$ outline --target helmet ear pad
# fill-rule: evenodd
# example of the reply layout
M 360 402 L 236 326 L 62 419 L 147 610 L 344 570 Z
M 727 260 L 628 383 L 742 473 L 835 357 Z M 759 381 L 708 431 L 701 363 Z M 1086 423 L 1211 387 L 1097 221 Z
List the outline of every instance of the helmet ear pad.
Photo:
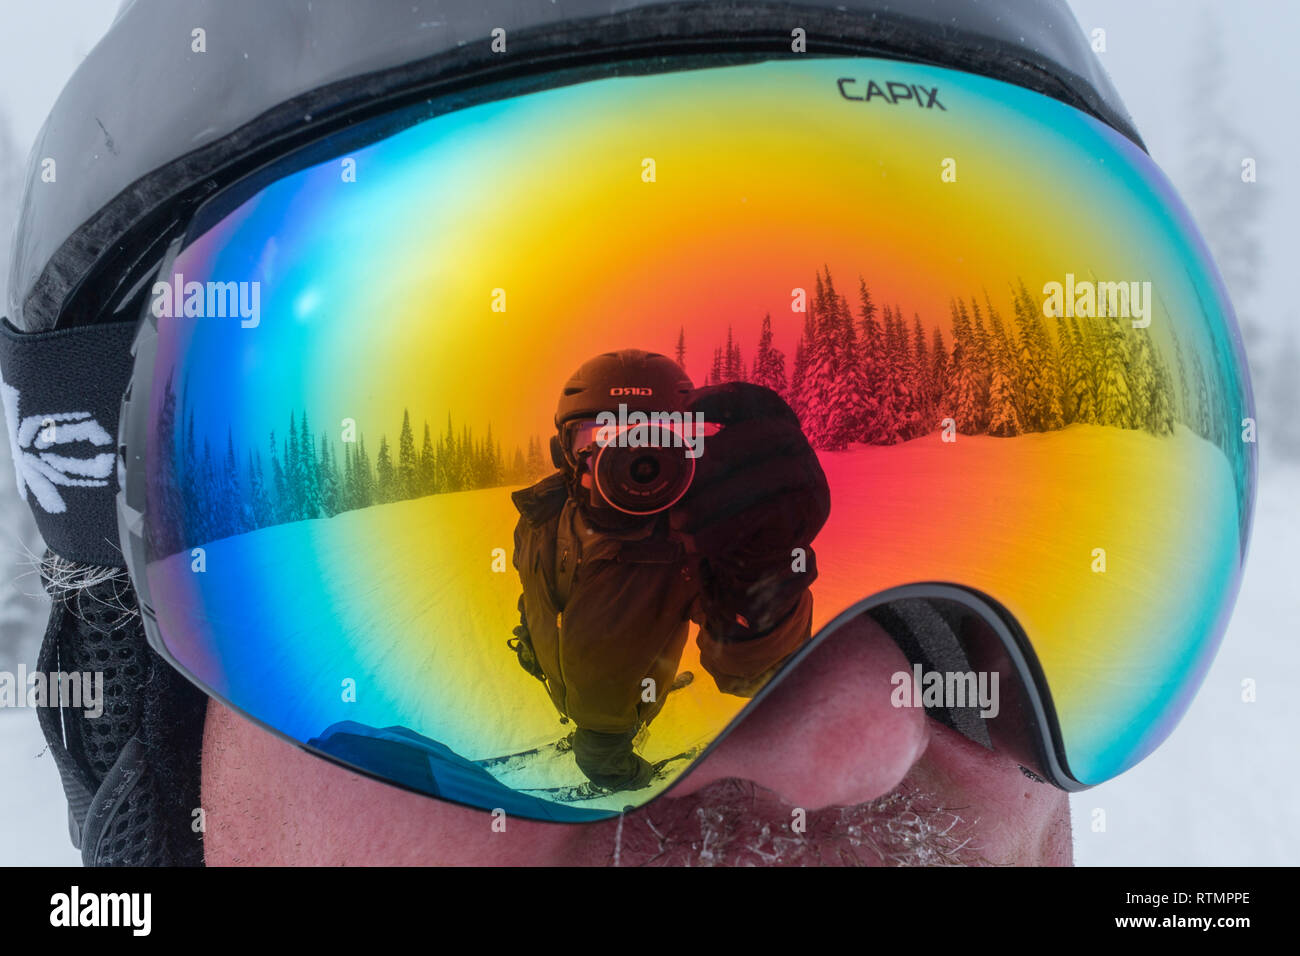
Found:
M 567 471 L 569 466 L 564 453 L 563 443 L 558 435 L 553 435 L 550 439 L 549 447 L 551 459 L 554 466 L 562 471 Z

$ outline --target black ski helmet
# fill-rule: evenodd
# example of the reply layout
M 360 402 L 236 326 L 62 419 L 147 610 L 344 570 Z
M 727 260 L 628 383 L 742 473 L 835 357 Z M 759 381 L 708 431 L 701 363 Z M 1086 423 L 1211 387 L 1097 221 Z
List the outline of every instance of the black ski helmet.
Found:
M 628 411 L 657 412 L 684 412 L 686 398 L 694 388 L 693 382 L 677 362 L 660 353 L 633 348 L 602 353 L 585 362 L 571 375 L 562 388 L 554 419 L 558 432 L 551 440 L 552 463 L 567 473 L 572 467 L 563 433 L 565 424 L 576 420 L 595 418 L 599 413 L 613 411 L 622 403 Z
M 575 419 L 594 417 L 597 413 L 614 409 L 624 403 L 630 411 L 684 411 L 686 397 L 694 388 L 693 382 L 677 362 L 662 354 L 635 349 L 624 349 L 601 354 L 583 363 L 564 384 L 555 415 L 556 427 Z
M 107 34 L 87 56 L 58 98 L 31 151 L 10 268 L 8 320 L 21 333 L 103 325 L 102 362 L 77 364 L 39 355 L 63 349 L 63 338 L 12 333 L 4 372 L 85 390 L 72 397 L 112 434 L 130 374 L 132 330 L 164 252 L 208 197 L 289 151 L 349 128 L 361 118 L 491 82 L 524 92 L 546 86 L 545 73 L 581 67 L 581 80 L 626 70 L 628 60 L 662 56 L 661 70 L 678 60 L 743 62 L 790 56 L 792 29 L 804 31 L 809 55 L 881 56 L 964 70 L 1019 85 L 1081 109 L 1143 146 L 1126 112 L 1064 0 L 712 0 L 375 0 L 361 5 L 353 0 L 126 0 Z M 41 708 L 39 718 L 68 795 L 71 836 L 87 864 L 202 864 L 202 837 L 193 828 L 193 809 L 199 807 L 200 751 L 207 698 L 148 648 L 130 586 L 119 575 L 88 588 L 89 603 L 56 590 L 38 667 L 93 670 L 109 655 L 116 663 L 106 689 L 109 713 L 93 725 L 74 709 Z M 120 569 L 114 479 L 77 490 L 65 514 L 36 516 L 51 552 L 74 562 Z M 494 32 L 504 30 L 507 52 L 494 50 Z

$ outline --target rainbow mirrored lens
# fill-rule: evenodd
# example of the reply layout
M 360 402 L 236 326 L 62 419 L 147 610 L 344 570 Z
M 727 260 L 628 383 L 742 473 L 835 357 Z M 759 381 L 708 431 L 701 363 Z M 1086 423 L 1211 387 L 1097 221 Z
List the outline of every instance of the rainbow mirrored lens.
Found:
M 587 448 L 597 441 L 597 437 L 605 426 L 594 420 L 577 423 L 573 430 L 573 436 L 570 443 L 571 450 L 576 452 Z
M 636 347 L 674 357 L 698 385 L 744 379 L 776 389 L 794 409 L 830 483 L 831 519 L 817 538 L 811 631 L 878 591 L 915 582 L 952 582 L 992 596 L 1020 623 L 1041 668 L 1070 776 L 1091 785 L 1131 767 L 1170 733 L 1207 670 L 1235 596 L 1253 502 L 1254 446 L 1242 438 L 1251 403 L 1231 305 L 1187 213 L 1148 156 L 1107 126 L 1048 97 L 970 74 L 875 59 L 804 59 L 590 81 L 465 108 L 285 175 L 242 200 L 180 252 L 153 297 L 158 336 L 148 431 L 147 584 L 167 653 L 211 692 L 278 732 L 367 771 L 463 803 L 564 820 L 604 817 L 658 795 L 750 702 L 715 672 L 744 646 L 701 655 L 691 589 L 674 560 L 602 564 L 594 545 L 565 602 L 525 601 L 539 678 L 506 643 L 520 623 L 520 593 L 542 593 L 550 538 L 523 533 L 514 493 L 549 476 L 554 409 L 568 375 L 603 351 Z M 591 788 L 566 739 L 577 728 L 618 759 L 635 752 L 654 772 L 645 787 L 609 793 Z M 745 660 L 728 673 L 760 671 L 781 661 Z

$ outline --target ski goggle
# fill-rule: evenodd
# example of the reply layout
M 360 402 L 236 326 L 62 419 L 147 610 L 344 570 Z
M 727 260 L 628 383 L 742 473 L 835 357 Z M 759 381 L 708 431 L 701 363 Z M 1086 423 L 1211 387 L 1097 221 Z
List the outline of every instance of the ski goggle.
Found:
M 209 200 L 161 268 L 138 340 L 134 385 L 123 410 L 122 538 L 153 646 L 207 693 L 288 740 L 369 775 L 453 802 L 542 820 L 599 820 L 648 803 L 688 770 L 823 637 L 856 615 L 903 599 L 927 601 L 949 623 L 971 672 L 1000 672 L 1003 700 L 986 741 L 1066 790 L 1096 785 L 1135 765 L 1171 733 L 1208 670 L 1236 596 L 1250 525 L 1256 475 L 1250 387 L 1231 304 L 1188 213 L 1148 155 L 1100 121 L 1052 98 L 973 74 L 875 58 L 807 58 L 589 78 L 518 95 L 503 87 L 375 120 L 267 168 Z M 627 347 L 673 356 L 698 385 L 738 379 L 772 387 L 793 407 L 829 481 L 831 517 L 816 539 L 811 633 L 752 697 L 719 691 L 688 610 L 621 587 L 611 566 L 580 565 L 565 602 L 549 577 L 545 517 L 536 559 L 522 560 L 515 494 L 548 478 L 554 409 L 565 380 L 585 358 Z M 642 759 L 653 771 L 634 788 L 598 787 L 577 764 L 573 730 Z M 531 670 L 512 637 L 526 592 L 552 597 L 526 608 Z M 678 574 L 672 557 L 635 564 L 640 583 Z
M 604 427 L 601 422 L 594 420 L 585 420 L 571 424 L 569 432 L 570 436 L 568 446 L 572 454 L 576 454 L 596 443 Z

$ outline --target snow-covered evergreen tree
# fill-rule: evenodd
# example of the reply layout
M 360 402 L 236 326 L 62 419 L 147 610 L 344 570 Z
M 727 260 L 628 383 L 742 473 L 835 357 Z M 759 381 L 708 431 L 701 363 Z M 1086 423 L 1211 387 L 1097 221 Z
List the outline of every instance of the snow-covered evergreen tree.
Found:
M 871 296 L 864 278 L 860 274 L 859 279 L 859 309 L 858 318 L 860 329 L 859 339 L 865 353 L 869 353 L 865 367 L 871 372 L 871 351 L 880 348 L 881 330 L 876 319 L 878 309 Z
M 831 412 L 826 423 L 827 448 L 843 449 L 851 442 L 864 440 L 870 422 L 876 417 L 878 404 L 873 393 L 873 386 L 866 374 L 862 362 L 862 351 L 857 340 L 857 329 L 847 299 L 835 292 L 828 273 L 828 308 L 834 318 L 825 331 L 832 338 L 827 343 L 833 358 L 834 375 L 828 395 Z
M 354 473 L 357 483 L 357 507 L 362 508 L 378 503 L 375 491 L 375 481 L 364 439 L 364 434 L 360 434 L 356 446 L 356 457 L 354 465 Z
M 1013 437 L 1025 431 L 1021 409 L 1022 397 L 1017 386 L 1017 366 L 1015 350 L 999 314 L 987 300 L 988 324 L 984 341 L 989 380 L 989 417 L 988 434 L 1000 437 Z M 977 304 L 972 298 L 972 313 L 976 323 L 980 324 L 981 314 Z
M 221 529 L 221 536 L 239 535 L 251 529 L 251 516 L 243 496 L 239 473 L 239 466 L 234 447 L 232 430 L 228 425 L 227 432 L 227 446 L 219 479 L 221 494 L 223 525 Z
M 1057 339 L 1061 342 L 1062 418 L 1066 424 L 1097 425 L 1097 408 L 1093 394 L 1092 377 L 1088 367 L 1089 359 L 1083 347 L 1083 337 L 1079 330 L 1079 320 L 1072 317 L 1067 324 L 1064 316 L 1057 316 Z
M 417 458 L 416 471 L 416 495 L 422 496 L 434 493 L 436 489 L 436 462 L 429 424 L 426 419 L 423 425 L 423 438 L 421 448 Z M 523 469 L 516 470 L 514 480 L 523 481 Z
M 217 474 L 217 467 L 208 438 L 205 434 L 203 441 L 203 450 L 200 462 L 200 477 L 197 485 L 198 489 L 196 524 L 192 541 L 187 543 L 191 546 L 211 541 L 223 536 L 222 517 L 224 509 Z
M 250 493 L 252 504 L 254 528 L 264 528 L 271 524 L 273 519 L 265 476 L 260 454 L 258 450 L 250 450 L 248 454 L 248 469 Z
M 459 467 L 458 490 L 473 490 L 476 485 L 476 467 L 474 442 L 468 425 L 463 425 L 461 435 L 458 446 L 457 461 Z
M 914 313 L 912 337 L 910 376 L 910 386 L 914 399 L 916 411 L 913 435 L 919 435 L 926 433 L 935 427 L 933 400 L 932 364 L 927 348 L 926 335 L 919 314 Z
M 1154 384 L 1151 403 L 1146 426 L 1149 431 L 1157 435 L 1172 435 L 1175 431 L 1175 419 L 1172 378 L 1167 365 L 1155 354 L 1154 359 Z
M 811 335 L 806 345 L 806 369 L 802 378 L 797 411 L 805 433 L 815 448 L 842 448 L 840 423 L 831 419 L 836 414 L 832 406 L 832 393 L 837 372 L 836 353 L 839 312 L 832 304 L 820 271 L 816 277 L 814 300 L 809 313 Z
M 483 453 L 483 463 L 479 474 L 477 487 L 486 488 L 499 486 L 502 482 L 502 476 L 501 453 L 499 441 L 494 440 L 490 422 L 487 427 Z
M 856 337 L 858 354 L 855 363 L 864 389 L 863 404 L 857 423 L 857 439 L 869 443 L 892 443 L 893 425 L 895 417 L 892 404 L 892 392 L 885 377 L 884 333 L 878 320 L 879 311 L 864 277 L 860 273 L 859 282 Z
M 1022 396 L 1017 386 L 1015 354 L 1010 339 L 1000 316 L 990 302 L 986 299 L 989 322 L 986 339 L 987 358 L 990 364 L 989 384 L 989 419 L 988 434 L 1000 437 L 1013 437 L 1026 431 L 1020 408 Z M 972 311 L 978 317 L 978 305 L 972 301 Z
M 297 521 L 303 516 L 304 506 L 304 490 L 299 462 L 299 454 L 300 446 L 295 412 L 291 411 L 288 435 L 284 448 L 284 457 L 285 477 L 288 484 L 289 499 L 287 503 L 285 521 Z
M 932 343 L 930 351 L 931 375 L 931 387 L 930 406 L 933 419 L 933 425 L 937 427 L 939 420 L 945 416 L 937 414 L 947 389 L 947 369 L 949 362 L 949 356 L 941 328 L 936 326 L 933 331 Z
M 402 424 L 399 433 L 398 453 L 396 465 L 395 490 L 396 500 L 405 500 L 416 496 L 417 492 L 416 476 L 417 468 L 413 430 L 410 423 L 409 410 L 404 409 Z
M 304 409 L 299 435 L 300 446 L 298 466 L 302 498 L 302 518 L 311 519 L 319 517 L 322 513 L 321 492 L 318 479 L 318 466 L 316 458 L 316 446 L 310 430 L 308 414 Z
M 892 414 L 888 430 L 891 441 L 903 441 L 912 438 L 919 426 L 920 416 L 911 380 L 912 356 L 901 308 L 896 305 L 893 309 L 886 307 L 884 314 L 885 340 L 884 365 L 881 376 L 886 395 L 880 405 L 892 408 Z
M 1192 423 L 1193 418 L 1190 380 L 1178 335 L 1172 323 L 1166 325 L 1173 344 L 1177 370 L 1177 385 L 1175 407 L 1175 418 L 1194 430 Z
M 1098 395 L 1098 419 L 1100 424 L 1123 428 L 1134 428 L 1134 399 L 1128 371 L 1130 366 L 1127 343 L 1123 332 L 1115 318 L 1107 318 L 1100 323 L 1099 333 L 1102 337 L 1103 348 Z
M 984 369 L 977 364 L 982 359 L 982 351 L 972 330 L 969 315 L 963 304 L 953 300 L 951 306 L 953 333 L 953 343 L 947 372 L 948 388 L 944 400 L 944 411 L 954 419 L 958 432 L 965 434 L 981 434 L 988 429 L 988 380 Z
M 1041 309 L 1030 294 L 1021 279 L 1013 290 L 1013 310 L 1016 329 L 1015 340 L 1016 353 L 1013 371 L 1027 431 L 1047 431 L 1065 427 L 1061 397 L 1061 375 L 1058 365 L 1059 361 L 1044 324 Z
M 754 383 L 771 389 L 781 394 L 786 393 L 787 385 L 784 353 L 773 344 L 774 338 L 770 312 L 763 319 L 758 345 L 753 364 L 751 379 Z
M 1144 330 L 1121 327 L 1121 332 L 1127 340 L 1125 352 L 1128 360 L 1127 375 L 1132 397 L 1132 407 L 1130 427 L 1152 430 L 1152 410 L 1156 397 L 1156 372 L 1153 365 L 1149 339 Z
M 375 497 L 376 503 L 386 503 L 394 500 L 396 477 L 396 469 L 392 461 L 386 436 L 381 434 L 381 439 L 376 459 L 376 482 Z
M 339 478 L 335 468 L 331 444 L 323 433 L 319 439 L 319 450 L 317 456 L 317 464 L 318 472 L 317 483 L 320 489 L 321 513 L 323 517 L 331 517 L 340 511 L 340 500 Z
M 271 430 L 269 439 L 268 452 L 271 474 L 271 505 L 272 523 L 281 523 L 292 519 L 292 506 L 286 473 L 280 459 L 277 447 L 274 430 Z
M 458 460 L 456 440 L 450 411 L 447 418 L 447 431 L 440 439 L 437 458 L 438 466 L 439 492 L 443 493 L 462 490 L 459 484 L 460 469 Z
M 714 350 L 713 358 L 706 384 L 711 385 L 721 384 L 723 380 L 724 366 L 723 352 L 721 346 Z
M 797 413 L 803 380 L 807 365 L 807 351 L 805 334 L 801 334 L 796 344 L 792 372 L 787 390 L 784 396 L 787 402 Z
M 1023 428 L 1016 405 L 1016 391 L 1014 379 L 1011 369 L 1011 353 L 1004 344 L 992 345 L 993 354 L 992 359 L 993 365 L 990 382 L 989 402 L 990 408 L 990 422 L 987 434 L 1000 437 L 1013 437 L 1022 433 Z
M 351 510 L 358 507 L 356 496 L 356 478 L 354 473 L 355 461 L 355 442 L 344 442 L 343 447 L 343 465 L 340 494 L 341 498 L 341 510 Z
M 734 340 L 732 327 L 729 323 L 727 333 L 727 339 L 723 356 L 722 369 L 722 382 L 733 382 L 741 380 L 743 363 L 738 342 Z

